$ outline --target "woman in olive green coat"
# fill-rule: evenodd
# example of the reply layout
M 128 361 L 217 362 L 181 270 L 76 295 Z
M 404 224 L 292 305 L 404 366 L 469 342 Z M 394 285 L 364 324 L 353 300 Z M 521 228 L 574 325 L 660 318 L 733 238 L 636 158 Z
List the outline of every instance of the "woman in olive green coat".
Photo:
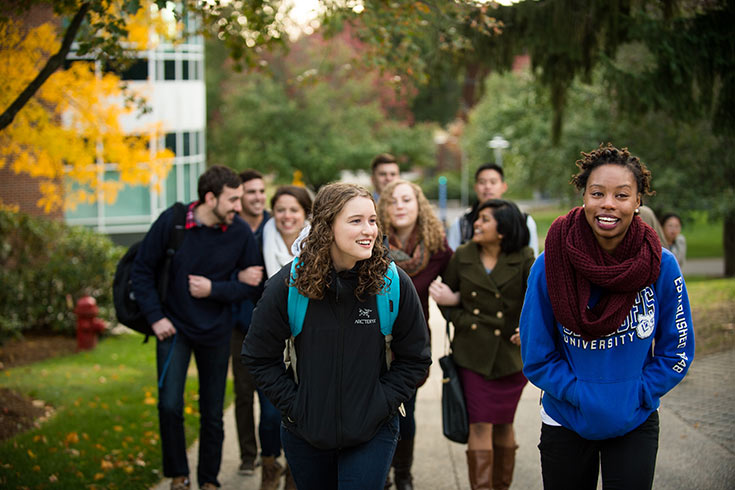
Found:
M 512 423 L 522 391 L 527 382 L 523 374 L 517 330 L 529 272 L 534 260 L 533 251 L 527 246 L 529 233 L 523 215 L 514 203 L 493 198 L 479 205 L 472 241 L 459 247 L 450 261 L 443 276 L 444 282 L 435 281 L 430 288 L 430 294 L 441 307 L 444 315 L 454 326 L 452 349 L 454 360 L 458 366 L 468 410 L 470 426 L 467 455 L 469 475 L 472 489 L 507 489 L 511 483 L 517 447 Z

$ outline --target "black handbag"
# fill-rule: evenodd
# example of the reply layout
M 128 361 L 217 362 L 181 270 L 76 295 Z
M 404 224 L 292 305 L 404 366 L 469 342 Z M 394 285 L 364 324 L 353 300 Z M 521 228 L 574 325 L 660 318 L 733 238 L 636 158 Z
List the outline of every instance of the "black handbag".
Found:
M 468 442 L 469 424 L 468 415 L 460 379 L 451 353 L 447 353 L 438 360 L 443 373 L 442 384 L 442 417 L 443 435 L 450 440 L 455 442 L 464 444 Z M 449 323 L 447 323 L 447 337 L 449 340 Z

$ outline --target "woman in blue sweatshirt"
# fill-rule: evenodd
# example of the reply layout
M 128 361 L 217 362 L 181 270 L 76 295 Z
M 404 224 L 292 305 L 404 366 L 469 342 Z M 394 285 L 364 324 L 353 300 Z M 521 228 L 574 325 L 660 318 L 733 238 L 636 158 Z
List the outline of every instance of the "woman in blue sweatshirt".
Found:
M 651 489 L 658 446 L 660 398 L 683 379 L 694 357 L 694 335 L 688 296 L 682 275 L 674 255 L 662 248 L 657 234 L 636 215 L 644 193 L 650 195 L 650 172 L 638 158 L 609 144 L 591 152 L 576 162 L 580 170 L 571 181 L 582 194 L 584 204 L 553 222 L 546 239 L 545 250 L 532 267 L 520 322 L 521 350 L 526 378 L 544 391 L 541 412 L 542 426 L 539 446 L 544 489 L 596 489 L 600 463 L 604 488 Z

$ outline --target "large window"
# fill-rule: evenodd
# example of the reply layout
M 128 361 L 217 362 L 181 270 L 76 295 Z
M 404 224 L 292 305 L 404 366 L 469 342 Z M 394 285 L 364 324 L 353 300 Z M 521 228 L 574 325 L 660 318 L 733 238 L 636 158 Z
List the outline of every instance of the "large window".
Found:
M 119 192 L 116 202 L 110 206 L 102 201 L 92 204 L 79 205 L 76 210 L 66 212 L 66 218 L 69 223 L 91 226 L 103 232 L 112 233 L 146 232 L 152 221 L 165 209 L 177 201 L 187 203 L 197 199 L 197 183 L 199 175 L 205 170 L 204 139 L 204 130 L 197 131 L 183 131 L 167 133 L 158 143 L 173 151 L 175 155 L 172 168 L 162 184 L 160 194 L 156 194 L 147 186 L 126 186 Z M 115 164 L 105 164 L 104 180 L 117 180 L 119 176 Z

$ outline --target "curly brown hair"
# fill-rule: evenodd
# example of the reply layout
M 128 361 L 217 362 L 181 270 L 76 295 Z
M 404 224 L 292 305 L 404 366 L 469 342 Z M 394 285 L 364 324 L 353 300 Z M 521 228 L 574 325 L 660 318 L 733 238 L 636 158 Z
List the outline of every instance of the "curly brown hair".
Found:
M 404 180 L 395 180 L 386 186 L 381 193 L 382 198 L 378 201 L 378 216 L 384 230 L 389 233 L 393 232 L 394 228 L 391 222 L 390 215 L 387 208 L 393 203 L 392 195 L 395 189 L 398 185 L 405 184 L 411 187 L 418 203 L 418 214 L 416 226 L 418 229 L 419 240 L 423 240 L 427 250 L 431 254 L 445 249 L 444 242 L 445 233 L 443 225 L 436 215 L 432 206 L 419 186 L 414 183 Z
M 577 174 L 572 176 L 570 183 L 574 184 L 578 190 L 585 190 L 590 173 L 596 168 L 602 165 L 609 164 L 617 164 L 629 169 L 633 173 L 637 186 L 637 191 L 642 194 L 649 195 L 655 194 L 651 186 L 651 173 L 643 162 L 637 157 L 631 155 L 627 148 L 618 149 L 608 142 L 607 146 L 600 144 L 599 148 L 588 153 L 582 152 L 583 158 L 574 162 L 580 170 Z
M 331 276 L 328 271 L 334 268 L 330 250 L 334 241 L 333 224 L 336 217 L 350 200 L 357 197 L 365 197 L 375 204 L 370 192 L 363 187 L 355 184 L 337 182 L 328 184 L 319 189 L 315 197 L 312 209 L 311 229 L 303 244 L 299 259 L 298 274 L 292 281 L 302 295 L 315 299 L 322 299 L 329 284 Z M 360 299 L 380 293 L 384 285 L 384 277 L 390 262 L 387 249 L 383 243 L 383 234 L 378 220 L 378 233 L 370 258 L 358 262 L 358 286 L 355 290 L 355 295 Z

